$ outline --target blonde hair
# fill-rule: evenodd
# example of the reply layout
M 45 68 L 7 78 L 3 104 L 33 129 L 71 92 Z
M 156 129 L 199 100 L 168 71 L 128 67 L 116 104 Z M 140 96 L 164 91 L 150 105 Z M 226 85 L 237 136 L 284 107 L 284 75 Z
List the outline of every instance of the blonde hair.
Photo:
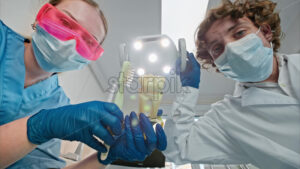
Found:
M 102 41 L 101 43 L 100 41 L 101 45 L 106 37 L 108 30 L 108 25 L 106 17 L 104 15 L 103 11 L 100 9 L 98 4 L 93 0 L 81 0 L 83 1 L 99 10 L 99 14 L 102 21 L 103 21 L 105 32 L 105 36 Z M 62 2 L 64 0 L 49 0 L 49 3 L 54 6 L 55 6 Z
M 272 42 L 274 52 L 277 52 L 280 45 L 280 38 L 282 34 L 280 24 L 280 18 L 278 13 L 274 11 L 277 4 L 269 0 L 237 0 L 233 3 L 228 0 L 224 0 L 220 7 L 212 9 L 208 12 L 208 14 L 202 23 L 198 26 L 195 37 L 196 41 L 196 49 L 197 47 L 196 57 L 201 61 L 203 69 L 207 69 L 211 67 L 216 67 L 211 56 L 208 52 L 206 47 L 207 47 L 205 40 L 205 35 L 211 26 L 216 20 L 224 18 L 228 16 L 235 20 L 236 20 L 245 16 L 249 18 L 254 24 L 254 25 L 258 27 L 267 23 L 271 28 L 273 35 L 271 42 Z

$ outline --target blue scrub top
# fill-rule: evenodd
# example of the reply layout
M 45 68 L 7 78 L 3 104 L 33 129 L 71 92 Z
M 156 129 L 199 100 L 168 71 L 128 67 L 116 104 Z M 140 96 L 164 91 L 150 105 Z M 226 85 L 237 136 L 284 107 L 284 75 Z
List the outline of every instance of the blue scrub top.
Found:
M 9 28 L 0 20 L 0 125 L 2 125 L 21 118 L 32 115 L 38 112 L 42 109 L 50 109 L 60 107 L 69 104 L 69 99 L 65 94 L 63 90 L 59 85 L 57 75 L 54 75 L 49 78 L 24 89 L 25 72 L 24 57 L 24 38 Z M 56 168 L 61 168 L 65 166 L 65 162 L 59 158 L 60 150 L 60 139 L 53 139 L 41 145 L 40 145 L 22 159 L 8 167 L 10 169 L 17 169 L 21 168 L 24 169 L 28 168 L 33 169 Z

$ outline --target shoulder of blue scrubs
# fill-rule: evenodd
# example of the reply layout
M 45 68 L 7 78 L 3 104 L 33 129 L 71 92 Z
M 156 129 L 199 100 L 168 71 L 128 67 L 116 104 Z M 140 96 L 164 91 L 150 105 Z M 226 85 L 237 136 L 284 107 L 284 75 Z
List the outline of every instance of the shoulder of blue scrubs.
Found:
M 1 47 L 3 44 L 2 45 L 3 42 L 2 37 L 3 39 L 4 30 L 5 32 L 2 21 L 0 19 L 0 49 Z M 2 57 L 2 51 L 0 51 L 0 61 Z
M 56 74 L 42 81 L 24 89 L 25 72 L 24 57 L 24 38 L 12 30 L 0 21 L 0 96 L 0 125 L 13 121 L 17 119 L 32 115 L 42 109 L 51 109 L 69 104 L 69 100 L 58 83 L 58 78 Z M 65 162 L 59 158 L 60 150 L 60 140 L 53 139 L 37 147 L 37 148 L 20 160 L 8 167 L 9 169 L 22 168 L 28 168 L 32 169 L 37 168 L 61 168 L 65 166 Z
M 27 88 L 23 91 L 23 101 L 20 110 L 22 116 L 27 116 L 35 113 L 42 109 L 50 109 L 63 106 L 69 104 L 69 98 L 65 94 L 61 86 L 59 86 L 57 74 L 52 76 L 42 81 Z M 65 166 L 65 162 L 59 158 L 60 152 L 60 145 L 61 141 L 57 139 L 52 139 L 45 143 L 40 145 L 26 156 L 9 167 L 8 169 L 17 169 L 21 166 L 27 166 L 28 169 L 37 168 L 35 169 L 42 168 L 62 168 Z
M 22 92 L 24 88 L 25 71 L 24 60 L 24 38 L 9 28 L 2 22 L 0 22 L 0 32 L 1 36 L 0 49 L 0 125 L 1 125 L 13 120 L 10 119 L 18 112 L 18 108 L 20 107 L 22 99 Z
M 20 110 L 20 114 L 18 118 L 23 118 L 21 117 L 31 115 L 42 109 L 50 109 L 59 107 L 70 104 L 69 98 L 65 94 L 61 86 L 59 86 L 57 74 L 50 77 L 38 83 L 28 87 L 23 91 L 23 99 Z M 29 169 L 36 168 L 62 168 L 65 166 L 65 162 L 59 158 L 60 152 L 60 145 L 61 141 L 57 139 L 52 139 L 45 143 L 40 145 L 26 156 L 12 165 L 7 169 L 16 169 L 22 166 L 28 166 Z
M 23 92 L 23 100 L 21 110 L 22 112 L 26 113 L 33 114 L 41 110 L 42 109 L 51 109 L 63 106 L 68 105 L 70 102 L 69 98 L 66 95 L 59 83 L 57 74 L 52 76 L 40 82 L 26 88 Z M 29 109 L 31 112 L 29 113 Z

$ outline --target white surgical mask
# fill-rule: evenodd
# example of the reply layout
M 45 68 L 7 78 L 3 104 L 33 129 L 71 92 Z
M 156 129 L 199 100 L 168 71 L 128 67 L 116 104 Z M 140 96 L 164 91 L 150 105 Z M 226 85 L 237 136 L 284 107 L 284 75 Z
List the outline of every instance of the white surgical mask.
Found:
M 273 51 L 272 47 L 270 48 L 264 46 L 262 41 L 257 35 L 260 29 L 259 28 L 258 32 L 249 34 L 241 39 L 227 44 L 224 51 L 214 62 L 219 70 L 227 77 L 241 82 L 257 82 L 265 80 L 271 75 L 273 68 Z
M 38 25 L 36 25 L 36 30 L 33 34 L 32 39 L 32 44 L 35 57 L 40 67 L 44 70 L 48 72 L 62 72 L 72 70 L 80 69 L 84 66 L 88 64 L 90 61 L 82 57 L 76 50 L 76 40 L 63 41 L 59 40 L 51 35 Z

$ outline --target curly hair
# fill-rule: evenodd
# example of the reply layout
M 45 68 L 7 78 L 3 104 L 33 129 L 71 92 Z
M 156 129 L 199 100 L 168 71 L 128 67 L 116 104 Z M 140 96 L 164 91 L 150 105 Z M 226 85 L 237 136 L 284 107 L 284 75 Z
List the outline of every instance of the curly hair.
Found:
M 99 42 L 102 44 L 106 37 L 108 30 L 108 25 L 107 20 L 102 10 L 100 9 L 98 4 L 93 0 L 81 0 L 83 1 L 99 10 L 99 14 L 101 19 L 103 22 L 104 26 L 105 36 L 102 41 L 103 42 Z M 49 0 L 49 3 L 54 6 L 55 6 L 62 2 L 64 0 Z
M 267 23 L 271 28 L 273 35 L 272 41 L 273 47 L 273 51 L 277 52 L 280 45 L 280 38 L 282 34 L 281 32 L 279 12 L 274 12 L 277 4 L 269 0 L 237 0 L 233 3 L 228 0 L 224 0 L 221 6 L 217 8 L 211 9 L 208 13 L 206 17 L 203 21 L 198 27 L 196 31 L 195 37 L 196 41 L 196 50 L 197 48 L 196 56 L 200 61 L 203 68 L 207 69 L 211 67 L 215 68 L 216 66 L 213 61 L 212 56 L 208 53 L 206 44 L 205 39 L 205 35 L 213 23 L 217 20 L 222 19 L 228 16 L 235 20 L 236 20 L 245 16 L 249 18 L 254 24 L 254 25 L 258 27 Z

